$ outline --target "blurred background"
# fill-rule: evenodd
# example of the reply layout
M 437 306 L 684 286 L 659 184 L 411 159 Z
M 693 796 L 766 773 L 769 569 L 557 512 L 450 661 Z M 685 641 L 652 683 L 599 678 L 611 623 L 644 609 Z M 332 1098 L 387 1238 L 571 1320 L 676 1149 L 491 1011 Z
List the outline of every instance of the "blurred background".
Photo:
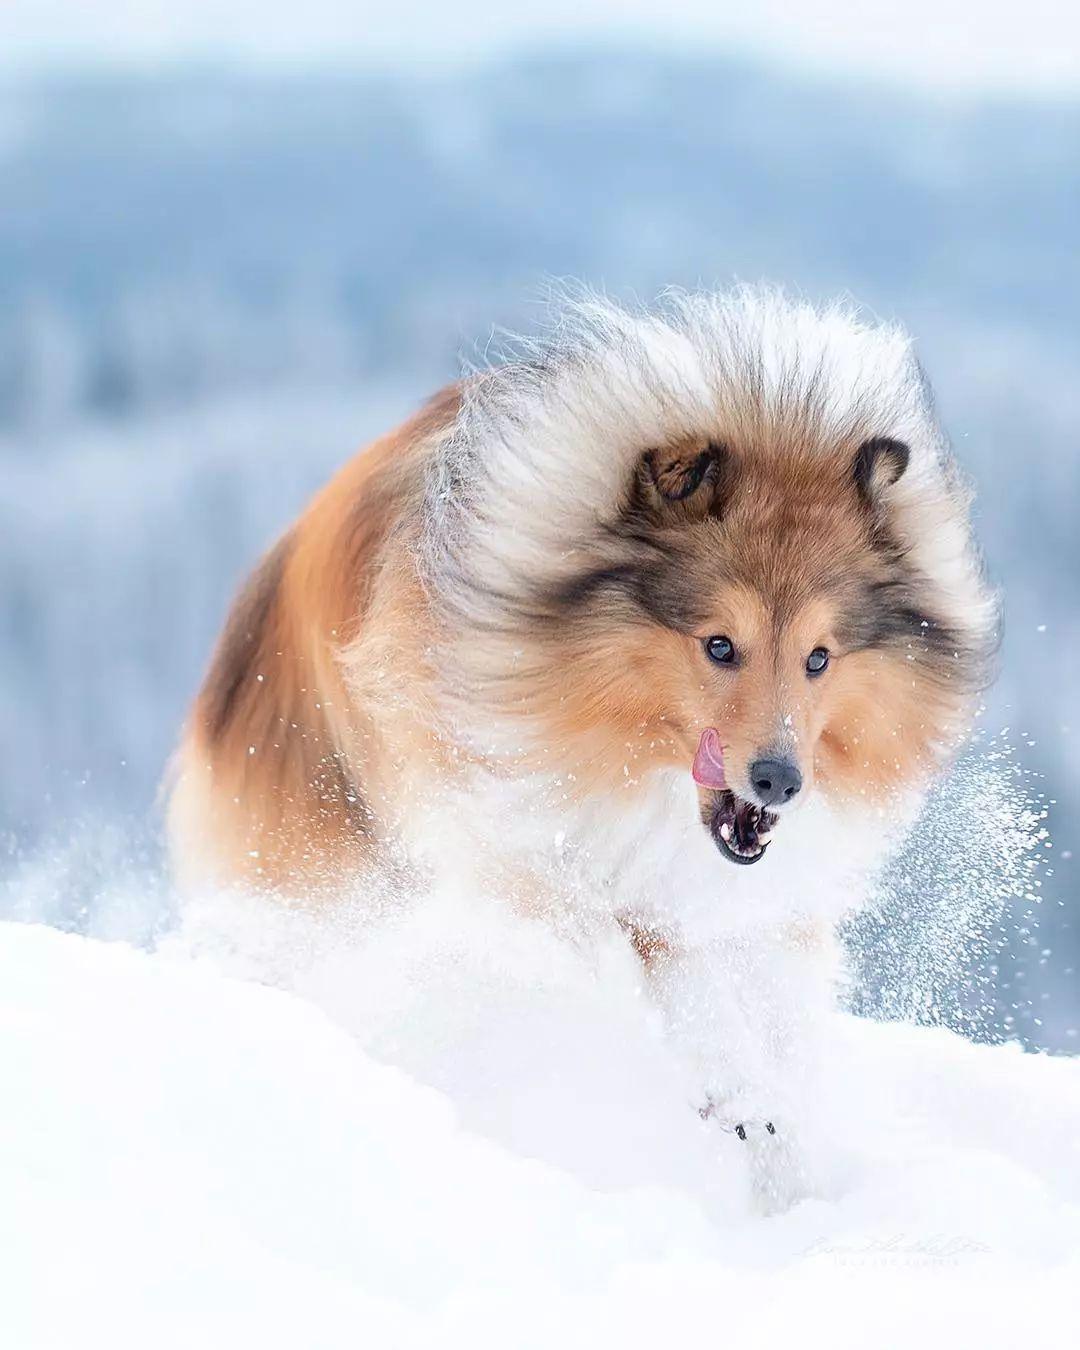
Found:
M 715 4 L 549 3 L 536 17 L 500 5 L 260 0 L 101 0 L 95 5 L 9 0 L 0 13 L 0 914 L 143 939 L 169 918 L 167 891 L 156 882 L 155 789 L 230 596 L 246 569 L 337 464 L 483 352 L 495 329 L 535 327 L 550 278 L 579 277 L 620 297 L 648 299 L 665 286 L 773 279 L 820 300 L 842 292 L 915 331 L 950 434 L 979 491 L 978 527 L 1008 611 L 1000 684 L 987 701 L 981 755 L 1040 812 L 1049 802 L 1053 843 L 1032 871 L 1008 875 L 1007 911 L 948 974 L 952 1010 L 980 1002 L 977 1034 L 1055 1050 L 1075 1049 L 1080 1003 L 1076 849 L 1080 848 L 1080 761 L 1075 734 L 1080 581 L 1080 16 L 1060 4 L 859 3 L 759 4 L 730 13 Z M 874 977 L 902 920 L 938 903 L 917 851 L 904 861 L 889 904 L 865 930 L 863 1006 L 876 1006 Z

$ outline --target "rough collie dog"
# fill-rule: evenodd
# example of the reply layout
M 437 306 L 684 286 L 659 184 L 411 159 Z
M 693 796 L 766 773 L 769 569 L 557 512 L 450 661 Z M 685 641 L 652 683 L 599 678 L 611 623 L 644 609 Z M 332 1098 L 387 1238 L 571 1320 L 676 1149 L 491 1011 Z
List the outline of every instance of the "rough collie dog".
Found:
M 995 639 L 996 612 L 970 536 L 967 494 L 935 421 L 929 392 L 906 335 L 837 306 L 821 311 L 765 289 L 669 298 L 658 312 L 632 312 L 592 299 L 567 304 L 547 341 L 521 346 L 502 364 L 467 377 L 347 464 L 260 564 L 235 604 L 183 737 L 171 814 L 174 859 L 187 880 L 255 888 L 304 901 L 397 880 L 405 889 L 445 883 L 496 896 L 573 937 L 604 929 L 636 952 L 672 1043 L 692 1068 L 694 1104 L 744 1137 L 783 1119 L 785 1084 L 808 1057 L 799 1033 L 809 1009 L 827 1003 L 837 972 L 830 935 L 962 736 Z

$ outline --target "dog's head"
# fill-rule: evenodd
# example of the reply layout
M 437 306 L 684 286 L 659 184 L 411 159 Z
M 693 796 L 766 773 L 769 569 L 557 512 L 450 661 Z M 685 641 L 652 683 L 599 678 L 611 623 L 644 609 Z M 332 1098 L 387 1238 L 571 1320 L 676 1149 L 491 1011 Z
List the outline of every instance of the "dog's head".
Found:
M 725 857 L 744 865 L 762 859 L 771 832 L 815 790 L 872 804 L 925 775 L 960 731 L 974 675 L 968 636 L 953 630 L 933 586 L 909 565 L 891 498 L 908 465 L 909 447 L 894 438 L 874 437 L 825 449 L 755 450 L 704 438 L 643 452 L 619 517 L 608 525 L 603 559 L 564 583 L 552 597 L 558 614 L 555 698 L 548 715 L 562 733 L 595 744 L 600 727 L 607 732 L 606 759 L 629 763 L 635 775 L 648 763 L 679 762 L 699 783 L 702 817 Z
M 579 785 L 625 789 L 653 769 L 679 767 L 698 783 L 701 817 L 725 857 L 744 865 L 763 858 L 772 832 L 814 792 L 873 805 L 929 775 L 961 733 L 992 642 L 995 613 L 971 549 L 966 499 L 943 451 L 906 346 L 876 338 L 894 368 L 870 345 L 849 387 L 829 388 L 820 377 L 836 335 L 819 320 L 820 334 L 802 310 L 776 311 L 776 324 L 811 333 L 803 344 L 818 363 L 800 385 L 799 351 L 770 386 L 765 371 L 778 364 L 759 330 L 752 331 L 751 360 L 733 361 L 730 333 L 753 312 L 745 298 L 733 307 L 720 334 L 728 369 L 743 370 L 742 381 L 702 372 L 700 432 L 686 432 L 686 405 L 695 395 L 689 356 L 678 351 L 679 380 L 669 380 L 674 337 L 654 356 L 655 331 L 643 330 L 629 377 L 605 353 L 601 369 L 571 366 L 557 398 L 548 391 L 534 430 L 522 416 L 519 429 L 530 480 L 519 469 L 490 507 L 501 572 L 485 579 L 485 627 L 473 633 L 474 651 L 490 653 L 492 705 L 514 717 L 545 760 Z M 608 415 L 621 446 L 604 460 L 580 435 L 585 417 L 604 432 Z M 617 416 L 604 410 L 614 378 L 645 385 L 637 406 L 623 387 Z M 626 444 L 635 422 L 663 430 L 666 421 L 683 426 L 631 448 Z M 545 472 L 552 475 L 526 511 L 514 495 Z M 571 396 L 587 396 L 591 380 L 596 408 L 568 418 Z M 614 464 L 622 478 L 605 494 L 597 490 Z M 697 350 L 714 336 L 701 325 L 691 331 Z M 864 344 L 864 329 L 840 336 Z

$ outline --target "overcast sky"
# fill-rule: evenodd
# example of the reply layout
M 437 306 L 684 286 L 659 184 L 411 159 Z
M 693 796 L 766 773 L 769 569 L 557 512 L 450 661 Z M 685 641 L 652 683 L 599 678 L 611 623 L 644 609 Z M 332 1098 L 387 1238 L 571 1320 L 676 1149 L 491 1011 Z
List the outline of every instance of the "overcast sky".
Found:
M 594 39 L 599 35 L 661 37 L 675 45 L 748 51 L 797 65 L 883 75 L 895 80 L 955 88 L 1080 93 L 1080 4 L 1067 0 L 543 0 L 533 8 L 517 0 L 235 0 L 0 0 L 0 72 L 60 61 L 160 62 L 194 56 L 260 62 L 455 62 L 538 40 Z

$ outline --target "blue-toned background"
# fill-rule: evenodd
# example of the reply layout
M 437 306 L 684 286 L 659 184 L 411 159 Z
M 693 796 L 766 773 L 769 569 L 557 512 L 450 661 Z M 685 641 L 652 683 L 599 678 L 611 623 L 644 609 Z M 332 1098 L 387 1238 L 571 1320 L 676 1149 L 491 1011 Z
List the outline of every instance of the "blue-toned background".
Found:
M 665 286 L 771 278 L 821 299 L 842 291 L 912 328 L 938 393 L 944 421 L 979 489 L 978 528 L 1008 604 L 1002 678 L 982 722 L 1014 745 L 1028 791 L 1052 797 L 1053 850 L 1029 898 L 1016 897 L 991 966 L 992 1033 L 1017 1032 L 1029 1044 L 1074 1049 L 1078 1007 L 1075 849 L 1080 848 L 1080 762 L 1074 725 L 1080 640 L 1080 380 L 1080 104 L 1066 83 L 1030 91 L 991 82 L 953 92 L 857 68 L 799 67 L 725 49 L 594 33 L 439 63 L 148 63 L 0 61 L 0 908 L 69 925 L 129 931 L 146 892 L 155 788 L 230 594 L 246 568 L 334 466 L 481 352 L 495 327 L 535 325 L 546 281 L 572 275 L 626 297 L 648 298 Z

